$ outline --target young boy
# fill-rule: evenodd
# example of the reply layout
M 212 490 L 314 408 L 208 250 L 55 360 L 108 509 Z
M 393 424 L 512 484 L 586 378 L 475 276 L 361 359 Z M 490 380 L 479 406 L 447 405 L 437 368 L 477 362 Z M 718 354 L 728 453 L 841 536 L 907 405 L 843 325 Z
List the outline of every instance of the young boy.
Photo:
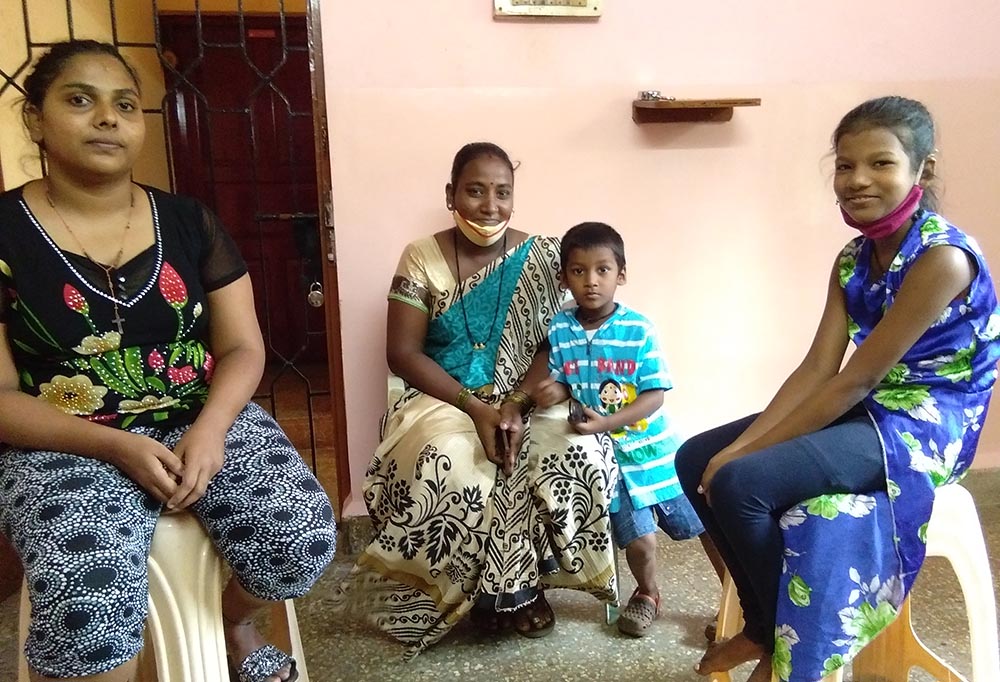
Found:
M 586 222 L 569 229 L 561 243 L 561 280 L 574 297 L 578 307 L 557 313 L 549 328 L 551 378 L 534 391 L 537 402 L 543 407 L 565 400 L 568 394 L 583 407 L 571 405 L 570 419 L 580 434 L 610 433 L 620 469 L 617 498 L 611 508 L 612 529 L 618 545 L 624 547 L 629 567 L 638 585 L 618 620 L 619 631 L 637 637 L 643 636 L 659 613 L 660 596 L 656 581 L 655 558 L 657 525 L 676 541 L 698 536 L 720 576 L 723 564 L 679 484 L 674 467 L 674 456 L 681 442 L 671 428 L 662 407 L 663 393 L 673 387 L 651 323 L 645 317 L 614 301 L 617 287 L 626 282 L 624 245 L 620 234 L 604 223 Z

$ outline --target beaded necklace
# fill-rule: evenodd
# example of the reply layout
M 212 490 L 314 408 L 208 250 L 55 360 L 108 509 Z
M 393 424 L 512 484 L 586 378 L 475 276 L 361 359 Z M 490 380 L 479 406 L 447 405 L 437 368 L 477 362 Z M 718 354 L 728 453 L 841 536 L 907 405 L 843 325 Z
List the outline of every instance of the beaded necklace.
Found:
M 130 188 L 130 206 L 127 221 L 123 231 L 118 250 L 111 264 L 106 265 L 93 258 L 88 252 L 80 239 L 72 229 L 59 210 L 54 201 L 51 194 L 51 187 L 46 183 L 45 195 L 47 202 L 61 222 L 68 234 L 72 237 L 79 247 L 83 256 L 100 268 L 105 274 L 114 309 L 114 317 L 112 321 L 116 326 L 118 333 L 122 335 L 124 318 L 120 314 L 118 299 L 115 289 L 111 272 L 118 269 L 124 250 L 126 239 L 129 232 L 135 203 L 134 194 Z

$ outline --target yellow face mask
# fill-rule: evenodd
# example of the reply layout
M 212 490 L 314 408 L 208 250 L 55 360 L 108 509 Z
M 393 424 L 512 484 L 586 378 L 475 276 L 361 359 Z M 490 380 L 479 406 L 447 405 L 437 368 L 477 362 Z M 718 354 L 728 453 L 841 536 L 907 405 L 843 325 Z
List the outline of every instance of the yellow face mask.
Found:
M 453 210 L 453 216 L 457 227 L 468 240 L 481 247 L 486 247 L 491 245 L 498 241 L 504 234 L 509 224 L 509 220 L 503 221 L 495 225 L 484 226 L 468 220 L 461 216 L 457 210 Z

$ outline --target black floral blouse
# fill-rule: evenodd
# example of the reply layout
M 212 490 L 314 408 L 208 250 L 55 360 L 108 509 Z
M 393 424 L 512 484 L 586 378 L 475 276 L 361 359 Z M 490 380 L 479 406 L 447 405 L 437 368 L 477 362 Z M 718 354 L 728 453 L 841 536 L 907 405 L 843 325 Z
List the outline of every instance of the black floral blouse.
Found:
M 211 212 L 197 201 L 143 186 L 152 207 L 155 245 L 109 273 L 84 257 L 58 248 L 23 201 L 22 187 L 0 195 L 0 323 L 5 324 L 22 390 L 74 415 L 121 428 L 144 425 L 175 426 L 192 422 L 206 399 L 215 363 L 208 347 L 208 320 L 206 293 L 232 283 L 248 270 L 234 243 Z M 109 274 L 115 290 L 109 291 Z

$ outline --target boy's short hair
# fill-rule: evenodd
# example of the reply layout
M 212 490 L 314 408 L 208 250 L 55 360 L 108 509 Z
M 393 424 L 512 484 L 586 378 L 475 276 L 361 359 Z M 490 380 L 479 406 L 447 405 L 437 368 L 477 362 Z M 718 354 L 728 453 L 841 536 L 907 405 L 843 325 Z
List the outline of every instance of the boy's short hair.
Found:
M 626 263 L 624 245 L 621 235 L 608 224 L 600 222 L 585 222 L 576 225 L 568 230 L 561 240 L 560 264 L 562 269 L 566 269 L 570 253 L 575 249 L 587 250 L 603 246 L 608 248 L 613 252 L 619 270 L 624 270 Z

